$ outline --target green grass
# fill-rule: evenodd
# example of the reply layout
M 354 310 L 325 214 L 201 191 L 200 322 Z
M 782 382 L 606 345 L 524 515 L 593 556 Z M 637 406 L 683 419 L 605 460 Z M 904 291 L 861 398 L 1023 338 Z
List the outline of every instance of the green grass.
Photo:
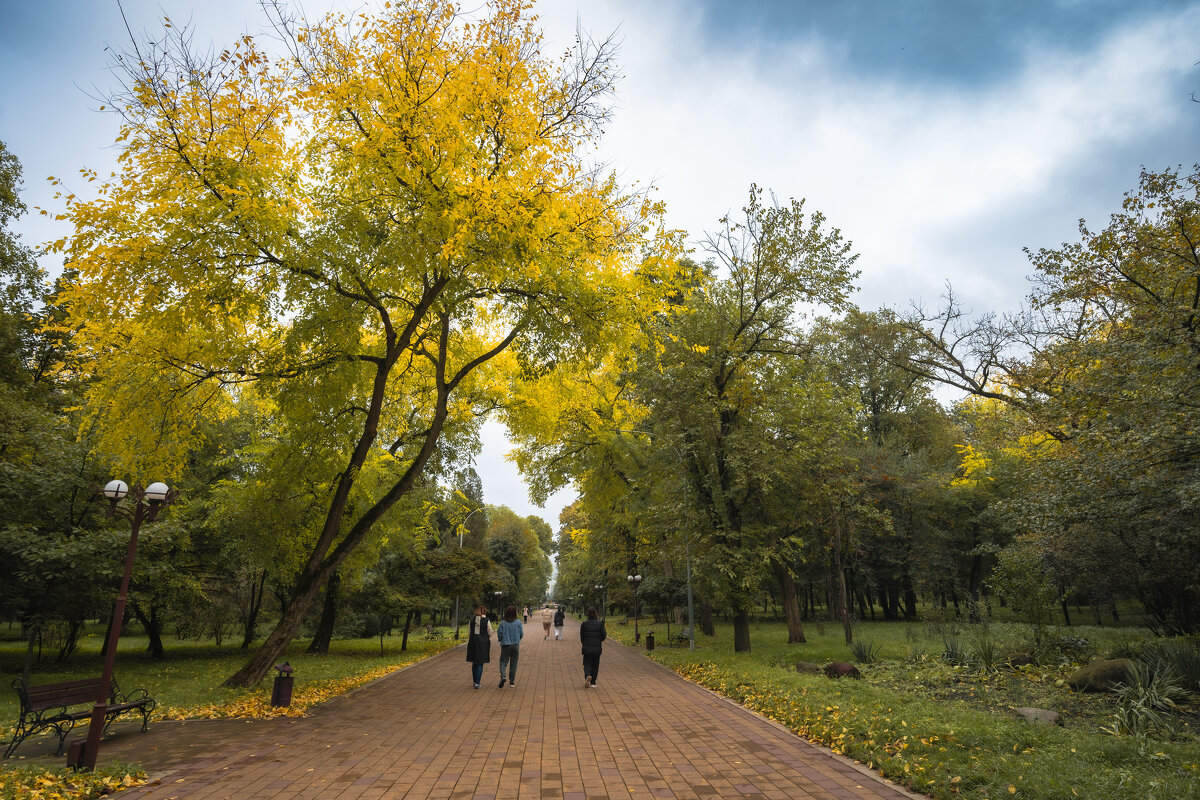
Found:
M 718 625 L 716 637 L 698 636 L 694 654 L 685 648 L 656 648 L 653 657 L 682 675 L 781 723 L 800 734 L 873 767 L 892 780 L 935 798 L 1105 798 L 1109 800 L 1200 798 L 1200 744 L 1196 736 L 1196 701 L 1193 697 L 1179 735 L 1173 742 L 1113 736 L 1104 732 L 1115 708 L 1112 696 L 1076 694 L 1065 685 L 1075 665 L 1057 661 L 1019 670 L 952 666 L 941 660 L 943 629 L 912 623 L 864 623 L 856 625 L 855 637 L 878 644 L 880 663 L 859 666 L 864 679 L 839 681 L 795 671 L 795 662 L 853 661 L 839 625 L 806 625 L 807 644 L 788 645 L 782 623 L 753 624 L 751 654 L 732 653 L 732 625 Z M 1103 655 L 1132 634 L 1129 630 L 1075 627 L 1064 633 L 1089 640 L 1088 655 Z M 1026 625 L 991 625 L 986 634 L 1002 653 L 1028 648 L 1030 633 Z M 1062 727 L 1036 726 L 1013 715 L 1010 709 L 1027 705 L 1059 711 L 1065 721 Z M 610 616 L 609 635 L 632 645 L 633 629 Z M 965 644 L 983 633 L 965 625 L 958 633 Z M 665 626 L 642 622 L 641 629 L 665 638 Z
M 251 653 L 233 644 L 221 645 L 164 639 L 166 653 L 163 659 L 152 659 L 146 650 L 148 640 L 143 636 L 122 636 L 116 661 L 115 674 L 123 691 L 145 688 L 158 704 L 154 717 L 261 716 L 270 694 L 273 672 L 257 686 L 249 689 L 227 689 L 219 685 L 244 663 Z M 410 634 L 407 651 L 400 652 L 401 636 L 385 637 L 381 655 L 379 639 L 334 639 L 328 655 L 316 656 L 303 653 L 308 640 L 293 642 L 283 657 L 294 669 L 297 709 L 343 692 L 367 676 L 425 658 L 456 644 L 451 636 L 428 641 L 423 629 Z M 99 676 L 102 665 L 99 652 L 103 630 L 90 630 L 78 649 L 65 664 L 55 665 L 49 658 L 31 674 L 31 683 L 40 684 Z M 21 674 L 25 653 L 24 643 L 0 640 L 0 672 L 6 685 Z M 8 742 L 20 710 L 15 690 L 0 691 L 0 738 Z

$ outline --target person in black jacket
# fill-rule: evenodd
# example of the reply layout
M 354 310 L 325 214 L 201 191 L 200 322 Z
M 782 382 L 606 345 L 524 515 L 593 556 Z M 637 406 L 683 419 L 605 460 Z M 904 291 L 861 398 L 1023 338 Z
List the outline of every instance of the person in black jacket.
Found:
M 472 672 L 474 688 L 479 690 L 483 671 L 483 665 L 490 661 L 490 637 L 491 631 L 486 609 L 481 603 L 476 609 L 475 615 L 470 624 L 470 632 L 468 638 L 466 660 L 472 664 Z
M 555 640 L 561 640 L 562 636 L 562 630 L 565 619 L 565 611 L 560 605 L 554 613 L 553 624 L 555 631 Z
M 586 613 L 588 618 L 580 626 L 580 636 L 585 676 L 584 688 L 595 687 L 602 648 L 602 643 L 606 637 L 606 631 L 603 623 L 597 617 L 597 610 L 593 607 L 589 607 Z

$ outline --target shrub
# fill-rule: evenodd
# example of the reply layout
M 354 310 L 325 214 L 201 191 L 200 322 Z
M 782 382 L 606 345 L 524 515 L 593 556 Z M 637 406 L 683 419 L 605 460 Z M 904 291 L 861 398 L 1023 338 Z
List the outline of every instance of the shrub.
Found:
M 1140 661 L 1128 661 L 1125 682 L 1115 690 L 1118 702 L 1112 725 L 1107 729 L 1115 735 L 1130 735 L 1142 738 L 1171 738 L 1175 732 L 1175 714 L 1179 709 L 1178 702 L 1186 696 L 1186 692 L 1177 684 L 1178 676 L 1169 669 L 1156 670 L 1150 665 Z
M 971 643 L 971 650 L 972 660 L 982 669 L 989 672 L 996 672 L 1002 660 L 997 643 L 991 636 L 986 634 L 973 639 Z
M 957 638 L 950 637 L 944 640 L 943 660 L 954 666 L 967 666 L 970 662 L 970 658 L 966 649 Z
M 1169 672 L 1175 676 L 1177 685 L 1187 691 L 1200 691 L 1200 647 L 1186 640 L 1171 640 L 1147 643 L 1141 649 L 1140 660 L 1144 662 L 1156 672 Z
M 875 642 L 858 640 L 849 645 L 852 655 L 855 661 L 862 664 L 871 664 L 876 663 L 879 659 L 879 647 Z

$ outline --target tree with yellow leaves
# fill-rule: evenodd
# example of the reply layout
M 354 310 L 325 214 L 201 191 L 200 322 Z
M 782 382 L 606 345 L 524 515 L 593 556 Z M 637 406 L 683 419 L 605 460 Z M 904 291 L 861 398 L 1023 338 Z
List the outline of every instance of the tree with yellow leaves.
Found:
M 109 101 L 122 117 L 120 170 L 100 182 L 95 200 L 68 196 L 65 216 L 75 233 L 58 245 L 80 276 L 68 295 L 77 342 L 94 360 L 90 413 L 105 420 L 106 449 L 135 476 L 171 470 L 187 456 L 196 419 L 234 413 L 236 402 L 252 397 L 293 439 L 338 455 L 325 475 L 327 508 L 280 621 L 260 651 L 226 683 L 244 686 L 258 681 L 294 636 L 320 587 L 391 508 L 415 487 L 447 441 L 468 447 L 485 412 L 499 404 L 513 372 L 535 373 L 604 347 L 619 315 L 645 315 L 657 291 L 631 259 L 661 210 L 588 165 L 585 151 L 599 136 L 615 74 L 613 44 L 585 39 L 561 61 L 546 57 L 529 2 L 498 0 L 472 16 L 447 0 L 405 0 L 388 4 L 378 15 L 331 15 L 313 23 L 295 19 L 277 2 L 266 11 L 287 53 L 274 59 L 251 36 L 208 56 L 194 48 L 190 33 L 166 24 L 162 40 L 136 44 L 114 63 L 123 84 Z M 356 486 L 369 469 L 370 489 Z

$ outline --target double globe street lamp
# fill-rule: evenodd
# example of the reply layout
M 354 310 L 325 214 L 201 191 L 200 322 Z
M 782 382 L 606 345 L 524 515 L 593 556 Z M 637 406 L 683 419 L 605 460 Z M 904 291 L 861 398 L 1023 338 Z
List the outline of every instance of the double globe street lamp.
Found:
M 95 769 L 101 737 L 105 724 L 112 687 L 112 677 L 141 523 L 155 521 L 159 510 L 173 503 L 178 496 L 178 491 L 170 489 L 164 482 L 154 482 L 143 489 L 139 486 L 131 488 L 122 480 L 113 480 L 106 485 L 103 492 L 109 503 L 106 517 L 122 517 L 131 521 L 131 533 L 122 577 L 110 625 L 103 668 L 85 742 L 82 751 L 73 753 L 74 760 L 68 759 L 72 766 L 89 770 Z M 128 495 L 134 504 L 132 509 L 121 508 L 118 503 Z

